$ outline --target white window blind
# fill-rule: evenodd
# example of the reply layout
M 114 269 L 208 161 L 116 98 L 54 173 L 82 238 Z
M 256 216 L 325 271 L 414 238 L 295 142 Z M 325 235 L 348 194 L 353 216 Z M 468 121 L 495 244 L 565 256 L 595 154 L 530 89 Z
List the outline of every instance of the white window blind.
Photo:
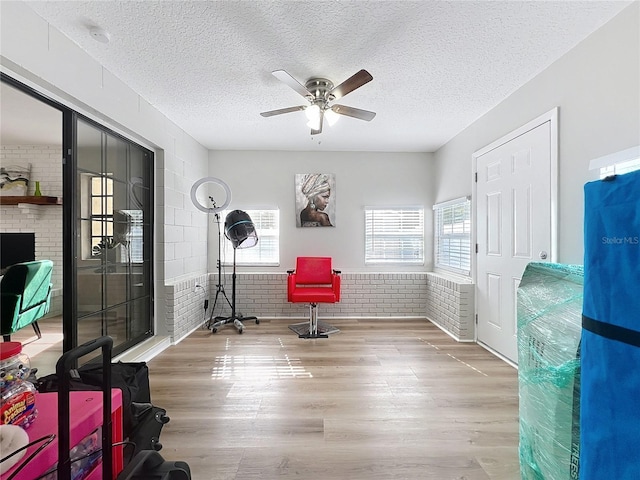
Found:
M 434 205 L 434 227 L 435 267 L 470 276 L 471 264 L 471 201 L 466 197 Z
M 248 209 L 243 211 L 245 211 L 250 217 L 256 229 L 258 238 L 258 242 L 256 246 L 244 249 L 237 249 L 236 254 L 236 265 L 279 265 L 279 209 Z M 233 246 L 223 233 L 222 255 L 223 259 L 222 263 L 226 265 L 232 265 L 233 261 Z M 221 219 L 223 223 L 229 211 L 223 211 L 221 214 Z
M 422 207 L 382 208 L 366 208 L 365 209 L 365 264 L 380 263 L 424 264 L 424 213 Z
M 127 235 L 129 252 L 121 252 L 122 257 L 120 261 L 125 262 L 130 261 L 133 263 L 143 263 L 143 214 L 142 210 L 121 210 L 122 213 L 128 216 L 129 226 Z M 126 254 L 130 258 L 124 258 Z

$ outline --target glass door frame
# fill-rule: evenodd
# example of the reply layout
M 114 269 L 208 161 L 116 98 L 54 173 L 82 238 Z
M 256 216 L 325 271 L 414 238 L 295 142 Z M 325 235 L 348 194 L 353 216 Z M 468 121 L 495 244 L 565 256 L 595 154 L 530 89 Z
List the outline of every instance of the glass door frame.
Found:
M 66 352 L 78 346 L 78 333 L 77 282 L 78 264 L 76 255 L 77 249 L 77 187 L 77 123 L 79 118 L 107 133 L 139 146 L 150 154 L 149 186 L 150 190 L 149 201 L 151 231 L 147 239 L 150 259 L 149 270 L 146 276 L 149 283 L 150 300 L 148 307 L 150 330 L 146 337 L 150 339 L 155 333 L 155 319 L 154 264 L 155 260 L 153 224 L 155 203 L 154 196 L 154 182 L 155 156 L 154 152 L 96 122 L 6 73 L 0 71 L 0 81 L 58 110 L 62 113 L 62 198 L 63 236 L 62 240 L 63 260 L 63 285 L 62 312 L 63 352 Z M 121 352 L 114 350 L 114 356 Z
M 123 341 L 114 341 L 113 352 L 114 356 L 154 335 L 153 242 L 153 206 L 154 202 L 153 175 L 154 155 L 152 151 L 88 118 L 73 111 L 71 130 L 73 147 L 69 160 L 73 174 L 69 180 L 72 185 L 71 191 L 73 219 L 70 223 L 74 227 L 73 242 L 69 242 L 72 252 L 75 286 L 74 316 L 77 320 L 75 332 L 77 342 L 81 341 L 78 337 L 78 327 L 83 316 L 86 320 L 94 314 L 101 317 L 102 334 L 109 334 L 108 311 L 114 311 L 113 305 L 108 307 L 108 271 L 102 272 L 102 308 L 90 313 L 79 311 L 78 305 L 80 304 L 77 294 L 80 288 L 77 279 L 81 271 L 90 271 L 95 267 L 79 267 L 79 237 L 84 234 L 78 224 L 90 219 L 83 219 L 81 214 L 82 206 L 77 203 L 82 186 L 77 183 L 82 171 L 86 174 L 97 173 L 104 179 L 108 179 L 107 164 L 110 163 L 107 145 L 114 141 L 119 142 L 126 146 L 128 153 L 134 147 L 146 157 L 145 164 L 149 168 L 143 173 L 148 183 L 143 185 L 148 193 L 147 207 L 144 217 L 149 217 L 142 222 L 148 226 L 144 230 L 143 244 L 144 248 L 142 270 L 146 288 L 149 300 L 146 304 L 148 315 L 144 331 L 133 338 L 129 338 L 129 321 L 133 316 L 125 318 L 125 336 Z M 87 167 L 81 168 L 79 141 L 79 122 L 93 129 L 101 136 L 100 157 L 100 171 L 87 171 Z M 127 286 L 127 299 L 117 308 L 124 308 L 128 314 L 137 300 L 128 296 L 133 291 Z M 136 184 L 130 180 L 128 195 L 131 195 Z M 127 154 L 127 170 L 132 164 L 132 157 Z M 130 276 L 125 280 L 126 286 L 134 285 Z M 108 270 L 107 266 L 103 261 L 102 268 Z

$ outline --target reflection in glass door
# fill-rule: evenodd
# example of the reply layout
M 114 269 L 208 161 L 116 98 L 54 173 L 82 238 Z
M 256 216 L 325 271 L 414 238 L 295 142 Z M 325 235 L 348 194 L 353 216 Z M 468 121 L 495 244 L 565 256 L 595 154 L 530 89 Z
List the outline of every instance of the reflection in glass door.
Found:
M 152 185 L 153 155 L 150 151 L 87 120 L 78 119 L 76 131 L 76 226 L 77 294 L 76 298 L 77 316 L 77 345 L 106 334 L 114 340 L 114 356 L 153 334 L 152 257 Z

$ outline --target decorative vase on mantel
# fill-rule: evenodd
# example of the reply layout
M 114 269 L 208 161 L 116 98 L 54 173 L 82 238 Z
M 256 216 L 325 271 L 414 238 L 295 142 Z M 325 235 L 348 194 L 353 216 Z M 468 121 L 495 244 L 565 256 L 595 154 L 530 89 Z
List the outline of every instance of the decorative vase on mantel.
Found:
M 40 188 L 40 183 L 41 182 L 37 181 L 35 183 L 35 189 L 34 196 L 42 196 L 42 194 Z

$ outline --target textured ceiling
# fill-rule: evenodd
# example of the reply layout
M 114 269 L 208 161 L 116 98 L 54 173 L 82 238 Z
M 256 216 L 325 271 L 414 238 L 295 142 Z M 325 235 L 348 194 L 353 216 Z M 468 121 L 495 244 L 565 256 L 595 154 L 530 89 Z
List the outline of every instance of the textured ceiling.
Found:
M 27 4 L 203 145 L 211 149 L 407 151 L 434 151 L 630 4 L 627 1 L 224 1 L 31 1 Z M 314 75 L 327 78 L 338 84 L 363 68 L 370 72 L 374 80 L 340 100 L 341 104 L 378 112 L 370 123 L 346 117 L 312 138 L 302 111 L 263 119 L 262 111 L 307 104 L 301 96 L 270 73 L 283 68 L 302 83 Z M 91 26 L 103 27 L 110 35 L 109 44 L 97 43 L 88 32 Z

